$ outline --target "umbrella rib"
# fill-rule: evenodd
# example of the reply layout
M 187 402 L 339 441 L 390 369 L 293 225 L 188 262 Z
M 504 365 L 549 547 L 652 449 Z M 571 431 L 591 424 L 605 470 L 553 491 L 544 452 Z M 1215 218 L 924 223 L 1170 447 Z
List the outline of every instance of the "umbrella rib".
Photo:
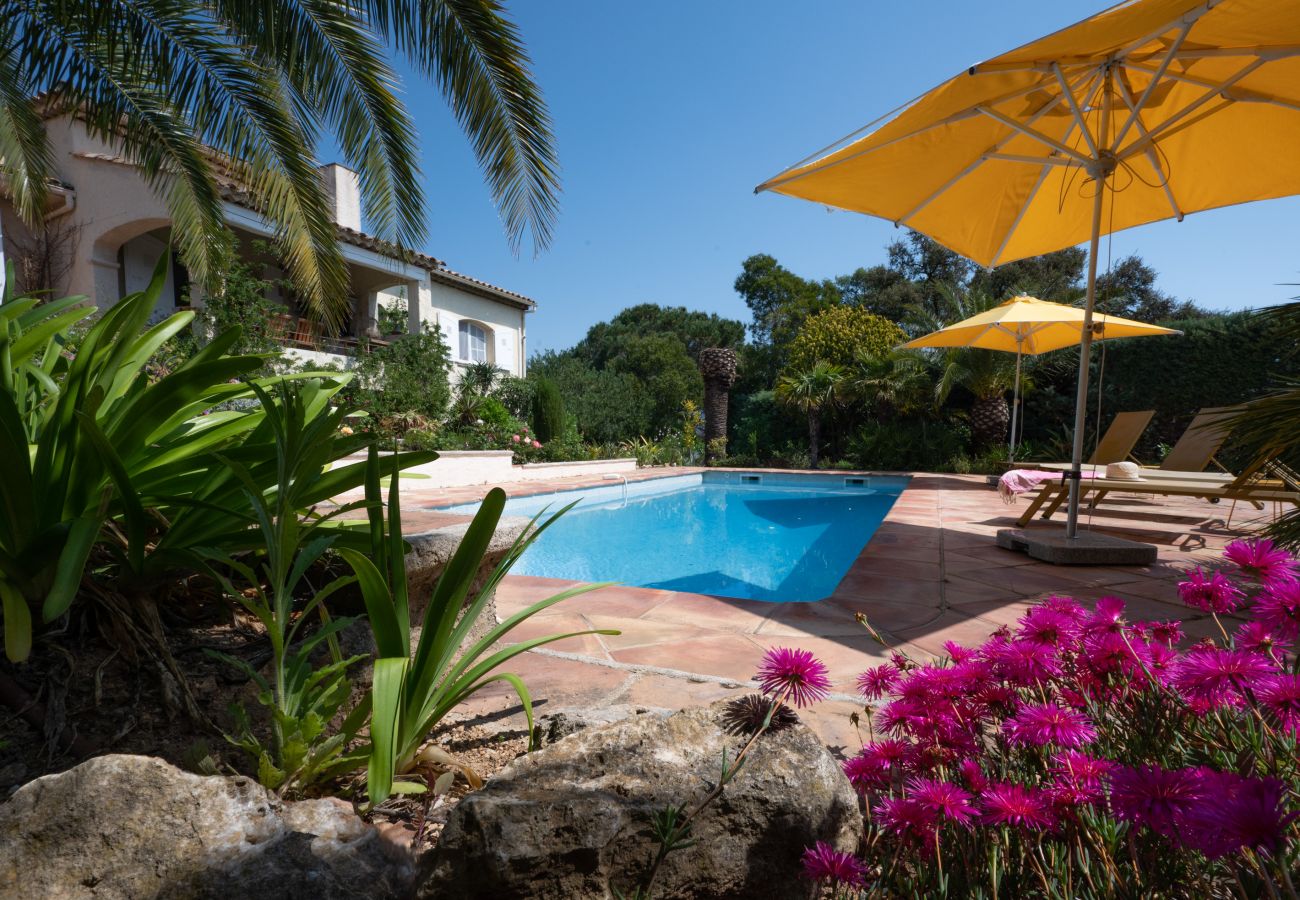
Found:
M 1052 70 L 1059 84 L 1077 125 L 1094 159 L 1099 157 L 1099 150 L 1071 89 L 1066 80 L 1059 65 L 1052 63 Z
M 1215 97 L 1222 96 L 1229 103 L 1236 102 L 1224 94 L 1228 88 L 1265 64 L 1266 60 L 1262 58 L 1256 59 L 1195 99 L 1161 123 L 1150 129 L 1147 134 L 1132 143 L 1122 151 L 1116 149 L 1115 153 L 1118 159 L 1127 159 L 1153 145 L 1159 140 L 1177 123 Z M 1215 111 L 1224 108 L 1219 106 Z
M 1155 88 L 1176 56 L 1196 19 L 1185 23 L 1151 79 L 1136 104 L 1129 103 L 1131 111 L 1129 116 L 1117 132 L 1113 142 L 1114 147 L 1119 146 L 1129 130 L 1138 118 L 1140 110 L 1145 107 Z
M 1093 163 L 1092 159 L 1044 133 L 1017 121 L 985 104 L 980 104 L 973 108 L 980 113 L 999 122 L 1009 128 L 1073 158 L 1085 166 Z
M 1015 232 L 1019 226 L 1050 172 L 1052 165 L 1061 164 L 1053 159 L 1050 163 L 1045 160 L 1037 181 L 1027 196 L 1019 211 L 1007 231 L 991 261 L 993 266 L 996 266 Z M 1091 104 L 1102 84 L 1102 78 L 1094 76 L 1096 82 L 1085 94 L 1085 104 Z M 1065 133 L 1064 140 L 1068 140 L 1074 128 L 1073 124 Z
M 1178 221 L 1183 221 L 1184 214 L 1173 193 L 1169 176 L 1165 171 L 1153 146 L 1147 148 L 1145 154 L 1159 178 L 1166 197 Z M 1138 109 L 1135 105 L 1123 79 L 1116 79 L 1121 98 L 1131 111 L 1133 121 L 1140 135 L 1144 137 L 1148 134 L 1147 130 L 1137 114 Z
M 996 142 L 986 153 L 973 161 L 955 176 L 951 178 L 904 215 L 895 220 L 895 226 L 904 225 L 923 209 L 958 182 L 970 174 L 984 162 L 990 159 L 1003 159 L 1013 161 L 1021 161 L 1012 156 L 1001 155 L 995 152 L 1015 137 L 1013 133 Z M 1059 96 L 1046 103 L 1028 119 L 1028 124 L 1032 125 L 1061 103 L 1062 97 Z M 1062 86 L 1067 83 L 1062 79 Z
M 1239 90 L 1231 92 L 1229 99 L 1238 102 L 1271 105 L 1295 111 L 1300 111 L 1300 101 L 1292 101 L 1253 92 Z M 1165 78 L 1204 88 L 1218 89 L 1217 83 L 1183 73 L 1167 72 Z M 1126 64 L 1126 68 L 1131 68 L 1151 75 L 1156 70 L 1140 64 L 1130 62 Z

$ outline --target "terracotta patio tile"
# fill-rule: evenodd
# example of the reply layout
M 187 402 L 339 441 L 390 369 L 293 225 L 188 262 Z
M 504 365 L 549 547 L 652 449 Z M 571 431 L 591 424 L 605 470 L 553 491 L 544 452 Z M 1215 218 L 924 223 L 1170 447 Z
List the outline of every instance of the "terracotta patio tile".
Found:
M 789 637 L 816 636 L 860 635 L 864 633 L 863 628 L 857 621 L 853 610 L 839 603 L 820 601 L 811 603 L 793 603 L 779 604 L 776 612 L 760 626 L 756 634 L 766 636 L 785 636 Z
M 899 637 L 925 656 L 940 657 L 948 655 L 942 646 L 945 641 L 953 641 L 964 646 L 976 646 L 988 638 L 997 627 L 996 623 L 958 611 L 947 611 L 930 624 L 900 632 Z M 909 648 L 899 648 L 910 655 Z
M 625 670 L 549 656 L 532 652 L 525 652 L 512 660 L 507 670 L 522 677 L 539 712 L 566 706 L 590 707 L 598 705 L 617 693 L 633 674 Z M 493 714 L 517 708 L 520 704 L 513 690 L 506 682 L 494 682 L 477 692 L 456 710 L 469 715 Z
M 619 630 L 622 634 L 614 636 L 604 635 L 600 639 L 608 650 L 613 651 L 644 646 L 656 646 L 716 633 L 710 629 L 671 622 L 662 622 L 644 618 L 632 618 L 591 613 L 583 616 L 594 628 Z
M 725 599 L 695 594 L 664 592 L 668 599 L 645 614 L 645 618 L 682 624 L 702 626 L 733 632 L 754 632 L 776 611 L 779 604 L 733 599 Z
M 938 582 L 941 578 L 941 569 L 937 556 L 931 561 L 921 561 L 905 559 L 890 559 L 883 556 L 874 556 L 870 558 L 859 558 L 853 565 L 848 574 L 854 576 L 873 574 L 912 580 Z
M 860 613 L 866 617 L 871 627 L 888 635 L 897 635 L 899 630 L 916 627 L 932 620 L 939 612 L 939 604 L 929 605 L 901 602 L 869 601 L 856 601 L 834 597 L 829 603 L 842 608 L 851 614 Z M 866 634 L 860 624 L 857 634 Z
M 711 680 L 693 681 L 650 673 L 638 673 L 627 681 L 620 695 L 614 698 L 614 702 L 628 703 L 637 706 L 675 710 L 689 706 L 708 704 L 726 697 L 738 697 L 754 692 L 755 688 L 744 686 L 729 687 Z
M 510 643 L 515 643 L 556 634 L 588 631 L 598 627 L 589 622 L 586 617 L 570 612 L 548 612 L 536 615 L 516 625 L 504 640 Z M 545 645 L 547 649 L 576 654 L 606 661 L 610 658 L 603 643 L 603 636 L 588 634 Z
M 663 644 L 611 651 L 611 657 L 621 662 L 656 666 L 690 672 L 745 681 L 752 677 L 764 648 L 742 635 L 722 633 Z
M 869 573 L 860 575 L 850 572 L 839 584 L 829 599 L 836 602 L 840 599 L 895 602 L 912 602 L 929 606 L 938 606 L 940 598 L 940 585 L 936 582 L 902 578 L 894 578 Z

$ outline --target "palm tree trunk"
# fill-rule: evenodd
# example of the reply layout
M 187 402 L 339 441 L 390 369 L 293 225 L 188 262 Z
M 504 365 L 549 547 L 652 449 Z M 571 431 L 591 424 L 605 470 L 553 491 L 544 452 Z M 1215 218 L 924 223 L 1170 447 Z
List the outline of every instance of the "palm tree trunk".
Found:
M 810 444 L 810 467 L 814 469 L 818 468 L 821 424 L 820 410 L 808 410 L 808 420 Z

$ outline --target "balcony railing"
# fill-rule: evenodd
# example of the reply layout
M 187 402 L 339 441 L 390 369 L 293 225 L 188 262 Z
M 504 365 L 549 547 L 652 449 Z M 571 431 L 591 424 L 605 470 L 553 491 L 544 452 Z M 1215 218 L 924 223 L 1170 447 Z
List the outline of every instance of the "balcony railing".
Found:
M 359 352 L 369 352 L 372 348 L 389 347 L 389 341 L 373 338 L 360 339 L 350 336 L 327 336 L 319 323 L 307 318 L 285 314 L 280 314 L 273 317 L 268 324 L 267 334 L 270 339 L 287 347 L 354 356 Z

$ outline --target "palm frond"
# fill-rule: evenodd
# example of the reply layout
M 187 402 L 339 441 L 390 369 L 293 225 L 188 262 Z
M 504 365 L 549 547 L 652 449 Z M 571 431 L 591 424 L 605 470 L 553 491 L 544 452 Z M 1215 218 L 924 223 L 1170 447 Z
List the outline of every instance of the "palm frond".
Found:
M 33 90 L 30 77 L 21 63 L 17 30 L 20 21 L 10 18 L 0 24 L 0 158 L 16 211 L 26 221 L 34 221 L 42 209 L 48 192 L 47 187 L 54 167 L 42 119 L 32 101 Z
M 467 132 L 513 248 L 517 251 L 527 230 L 537 251 L 549 246 L 558 209 L 559 172 L 550 119 L 545 102 L 529 71 L 529 58 L 513 23 L 505 17 L 501 3 L 489 0 L 364 0 L 368 14 L 376 29 L 415 62 L 439 86 L 462 128 Z

